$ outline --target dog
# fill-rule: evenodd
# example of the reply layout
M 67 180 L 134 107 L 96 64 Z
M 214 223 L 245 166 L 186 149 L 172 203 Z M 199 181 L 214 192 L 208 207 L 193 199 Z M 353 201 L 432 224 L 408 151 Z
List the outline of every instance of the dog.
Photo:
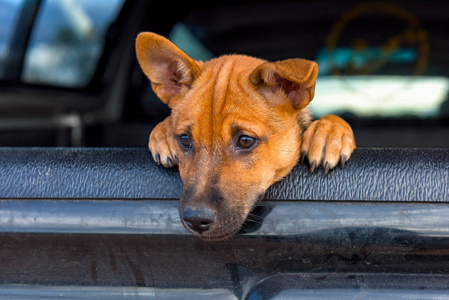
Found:
M 325 174 L 339 164 L 343 167 L 356 146 L 353 132 L 349 124 L 337 116 L 328 115 L 312 122 L 311 114 L 307 106 L 314 97 L 315 83 L 319 68 L 315 62 L 303 59 L 290 59 L 274 62 L 242 55 L 225 55 L 205 62 L 195 61 L 165 37 L 149 32 L 139 33 L 136 42 L 137 59 L 144 73 L 149 79 L 156 95 L 171 108 L 171 115 L 155 127 L 150 135 L 148 146 L 155 161 L 168 168 L 178 165 L 183 184 L 183 189 L 179 204 L 179 213 L 183 226 L 192 234 L 209 241 L 226 239 L 238 232 L 253 207 L 261 200 L 269 187 L 286 176 L 298 162 L 308 159 L 311 173 L 321 165 Z

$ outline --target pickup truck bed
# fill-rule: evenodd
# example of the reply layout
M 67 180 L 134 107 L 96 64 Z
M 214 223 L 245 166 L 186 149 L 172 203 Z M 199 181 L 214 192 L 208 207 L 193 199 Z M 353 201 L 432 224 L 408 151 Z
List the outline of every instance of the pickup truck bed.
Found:
M 146 149 L 40 148 L 2 148 L 0 154 L 0 298 L 25 299 L 51 298 L 64 299 L 90 298 L 103 299 L 212 299 L 443 299 L 449 296 L 449 149 L 357 149 L 344 170 L 335 169 L 326 176 L 319 170 L 310 175 L 307 167 L 298 165 L 287 178 L 271 188 L 238 235 L 222 242 L 205 242 L 189 234 L 182 228 L 177 211 L 177 201 L 183 187 L 176 169 L 168 170 L 156 165 Z

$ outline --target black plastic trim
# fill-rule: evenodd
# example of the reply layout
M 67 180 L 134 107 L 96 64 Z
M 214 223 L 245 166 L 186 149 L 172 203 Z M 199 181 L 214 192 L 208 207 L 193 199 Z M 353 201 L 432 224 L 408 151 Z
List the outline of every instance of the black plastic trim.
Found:
M 154 162 L 149 151 L 143 148 L 126 149 L 110 148 L 71 148 L 48 149 L 26 148 L 1 148 L 0 153 L 0 199 L 16 198 L 27 199 L 179 199 L 182 191 L 182 183 L 177 168 L 165 169 Z M 266 199 L 275 200 L 391 201 L 398 202 L 406 201 L 423 202 L 449 202 L 449 149 L 356 149 L 344 170 L 337 168 L 325 175 L 320 168 L 311 175 L 308 166 L 299 165 L 282 181 L 270 188 L 266 195 Z

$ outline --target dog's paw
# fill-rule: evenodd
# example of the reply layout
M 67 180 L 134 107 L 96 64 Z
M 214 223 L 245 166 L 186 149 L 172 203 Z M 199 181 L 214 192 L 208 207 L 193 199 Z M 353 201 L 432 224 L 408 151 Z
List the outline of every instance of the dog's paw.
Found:
M 322 165 L 324 169 L 324 173 L 327 174 L 329 170 L 335 167 L 340 163 L 341 167 L 343 168 L 346 162 L 350 157 L 356 146 L 353 132 L 349 124 L 339 117 L 332 115 L 327 115 L 318 120 L 314 121 L 304 133 L 302 137 L 301 150 L 301 156 L 300 160 L 302 164 L 307 156 L 310 164 L 310 171 L 313 172 L 318 166 Z
M 174 135 L 171 122 L 171 116 L 170 116 L 156 126 L 153 130 L 150 135 L 148 146 L 153 156 L 153 158 L 158 164 L 162 164 L 164 167 L 169 168 L 173 167 L 178 164 L 178 158 L 176 154 L 177 144 Z

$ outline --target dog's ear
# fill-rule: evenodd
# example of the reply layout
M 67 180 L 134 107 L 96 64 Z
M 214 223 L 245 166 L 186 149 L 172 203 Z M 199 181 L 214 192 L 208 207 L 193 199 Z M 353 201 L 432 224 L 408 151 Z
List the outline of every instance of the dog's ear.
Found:
M 250 80 L 258 88 L 265 97 L 276 104 L 284 104 L 286 97 L 296 111 L 307 106 L 314 97 L 315 83 L 318 73 L 318 66 L 315 62 L 303 59 L 289 59 L 276 62 L 267 62 L 262 64 L 255 69 L 250 76 Z
M 199 65 L 191 58 L 174 44 L 167 39 L 159 35 L 148 32 L 144 32 L 139 34 L 136 40 L 136 50 L 139 63 L 143 71 L 150 80 L 154 91 L 163 102 L 170 105 L 171 101 L 181 97 L 187 92 L 195 79 L 199 76 L 201 69 Z

